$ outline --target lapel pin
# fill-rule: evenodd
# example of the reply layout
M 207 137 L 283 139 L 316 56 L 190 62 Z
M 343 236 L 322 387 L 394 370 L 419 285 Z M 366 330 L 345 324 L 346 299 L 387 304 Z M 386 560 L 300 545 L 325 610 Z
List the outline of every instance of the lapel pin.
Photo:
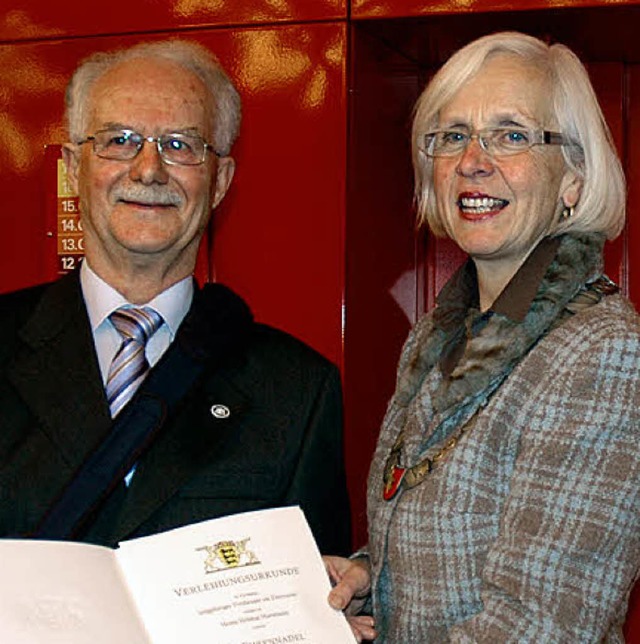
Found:
M 211 406 L 210 411 L 213 416 L 218 419 L 223 419 L 229 417 L 231 412 L 227 406 L 222 404 L 216 404 Z

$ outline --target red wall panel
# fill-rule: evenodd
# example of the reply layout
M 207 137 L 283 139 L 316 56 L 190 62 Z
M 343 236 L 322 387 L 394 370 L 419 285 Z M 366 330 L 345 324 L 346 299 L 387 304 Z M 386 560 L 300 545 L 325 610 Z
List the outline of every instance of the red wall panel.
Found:
M 626 71 L 625 66 L 622 62 L 588 63 L 588 71 L 606 120 L 608 124 L 619 155 L 625 166 L 628 143 L 625 138 L 627 117 L 625 109 L 625 79 Z M 629 296 L 628 283 L 627 229 L 615 240 L 606 244 L 605 253 L 605 269 L 609 277 L 615 281 L 621 288 L 625 295 Z
M 626 106 L 628 111 L 628 117 L 626 125 L 626 170 L 628 182 L 628 209 L 626 245 L 625 250 L 629 258 L 627 276 L 629 297 L 640 311 L 640 255 L 638 251 L 640 244 L 640 149 L 639 143 L 640 139 L 640 64 L 628 65 L 626 81 L 628 90 Z M 640 614 L 638 620 L 639 642 L 640 640 Z
M 345 19 L 347 11 L 347 0 L 135 0 L 110 0 L 108 7 L 78 0 L 70 0 L 63 2 L 44 2 L 40 0 L 11 0 L 11 6 L 0 9 L 0 41 L 26 40 L 85 35 L 117 34 L 171 30 L 175 31 L 207 26 L 221 26 Z
M 624 5 L 639 4 L 623 0 L 484 0 L 467 0 L 463 2 L 456 0 L 351 0 L 351 16 L 355 19 L 360 19 L 402 17 L 411 17 L 438 14 L 460 14 L 464 13 L 546 9 L 555 8 Z
M 38 282 L 50 275 L 50 256 L 46 252 L 51 240 L 46 238 L 46 194 L 55 199 L 55 184 L 51 184 L 51 174 L 45 164 L 45 145 L 62 142 L 62 98 L 67 78 L 74 66 L 78 56 L 87 52 L 82 47 L 68 48 L 61 43 L 48 43 L 36 45 L 0 45 L 0 190 L 4 198 L 0 218 L 3 234 L 0 240 L 0 289 L 6 291 Z
M 382 44 L 361 29 L 352 28 L 350 80 L 351 89 L 350 116 L 346 240 L 345 359 L 344 382 L 346 421 L 346 447 L 349 460 L 348 476 L 356 520 L 354 524 L 354 543 L 359 546 L 366 542 L 365 494 L 367 473 L 387 401 L 393 391 L 396 365 L 401 346 L 410 328 L 424 308 L 420 298 L 422 291 L 424 232 L 417 235 L 411 206 L 412 180 L 408 131 L 412 106 L 419 86 L 415 64 Z
M 345 211 L 346 151 L 346 88 L 345 69 L 346 32 L 343 24 L 311 24 L 234 32 L 229 34 L 230 55 L 225 61 L 245 100 L 243 131 L 236 148 L 237 164 L 235 183 L 215 219 L 213 259 L 215 278 L 233 287 L 250 302 L 258 317 L 287 330 L 311 344 L 340 365 L 342 361 L 343 228 Z

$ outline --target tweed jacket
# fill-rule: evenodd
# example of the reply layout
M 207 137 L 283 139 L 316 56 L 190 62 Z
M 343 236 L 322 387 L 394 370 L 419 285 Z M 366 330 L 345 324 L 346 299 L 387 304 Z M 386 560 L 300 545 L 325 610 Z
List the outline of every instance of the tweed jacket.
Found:
M 138 459 L 136 473 L 128 489 L 121 483 L 76 538 L 108 545 L 209 518 L 275 506 L 300 504 L 323 551 L 349 550 L 349 513 L 343 464 L 340 381 L 337 369 L 313 350 L 287 334 L 254 321 L 246 304 L 226 287 L 214 283 L 196 291 L 193 302 L 173 342 L 152 373 L 158 373 L 163 361 L 178 346 L 203 368 L 183 398 L 169 412 L 163 399 L 155 400 L 163 408 L 154 441 Z M 111 420 L 98 365 L 92 334 L 77 274 L 71 274 L 54 283 L 0 296 L 0 485 L 0 536 L 32 534 L 84 461 L 111 431 Z M 212 413 L 216 405 L 224 405 L 230 412 L 224 416 Z
M 397 644 L 531 642 L 623 642 L 621 631 L 630 590 L 640 562 L 640 322 L 630 304 L 619 295 L 606 295 L 597 303 L 574 313 L 566 313 L 576 295 L 600 274 L 602 239 L 592 235 L 565 235 L 523 320 L 469 310 L 459 289 L 459 274 L 444 288 L 435 310 L 420 320 L 406 342 L 399 365 L 396 391 L 389 404 L 370 472 L 368 491 L 369 549 L 373 578 L 372 598 L 380 642 Z M 410 466 L 438 453 L 449 436 L 467 423 L 467 431 L 418 486 L 400 491 L 390 502 L 382 499 L 384 465 L 401 429 L 405 434 L 400 464 Z M 464 352 L 448 378 L 438 364 L 453 322 L 468 333 Z

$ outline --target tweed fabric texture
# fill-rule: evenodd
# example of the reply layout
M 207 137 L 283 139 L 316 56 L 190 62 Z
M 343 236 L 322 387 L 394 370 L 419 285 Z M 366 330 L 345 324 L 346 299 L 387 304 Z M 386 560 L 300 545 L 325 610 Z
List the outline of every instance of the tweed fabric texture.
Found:
M 450 379 L 444 379 L 436 363 L 446 335 L 440 322 L 460 304 L 454 278 L 438 308 L 418 323 L 407 340 L 399 365 L 397 389 L 389 405 L 370 472 L 368 507 L 374 609 L 381 642 L 404 644 L 438 642 L 623 642 L 622 629 L 628 597 L 640 560 L 640 322 L 629 302 L 615 294 L 557 324 L 568 302 L 601 271 L 601 241 L 595 236 L 565 236 L 522 323 L 495 314 L 469 342 Z M 407 434 L 402 464 L 410 466 L 438 450 L 445 437 L 471 418 L 472 427 L 442 463 L 420 485 L 387 502 L 382 500 L 383 465 L 401 428 Z M 468 310 L 460 320 L 469 328 L 480 313 Z

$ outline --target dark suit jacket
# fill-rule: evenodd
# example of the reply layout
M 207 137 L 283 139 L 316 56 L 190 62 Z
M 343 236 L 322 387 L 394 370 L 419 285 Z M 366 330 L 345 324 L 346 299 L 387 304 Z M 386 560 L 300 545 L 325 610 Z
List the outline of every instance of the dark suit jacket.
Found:
M 349 515 L 343 467 L 340 384 L 337 370 L 316 352 L 287 334 L 254 322 L 244 302 L 222 285 L 208 285 L 194 294 L 194 301 L 173 343 L 158 366 L 176 344 L 202 364 L 203 371 L 173 412 L 164 417 L 155 439 L 139 460 L 130 489 L 120 485 L 85 525 L 79 539 L 112 545 L 123 540 L 218 516 L 287 504 L 301 504 L 323 553 L 349 551 Z M 98 366 L 92 335 L 78 279 L 75 273 L 49 285 L 28 289 L 0 297 L 0 536 L 32 534 L 84 461 L 110 431 L 112 425 Z M 220 403 L 232 410 L 227 418 L 217 418 L 210 409 Z

